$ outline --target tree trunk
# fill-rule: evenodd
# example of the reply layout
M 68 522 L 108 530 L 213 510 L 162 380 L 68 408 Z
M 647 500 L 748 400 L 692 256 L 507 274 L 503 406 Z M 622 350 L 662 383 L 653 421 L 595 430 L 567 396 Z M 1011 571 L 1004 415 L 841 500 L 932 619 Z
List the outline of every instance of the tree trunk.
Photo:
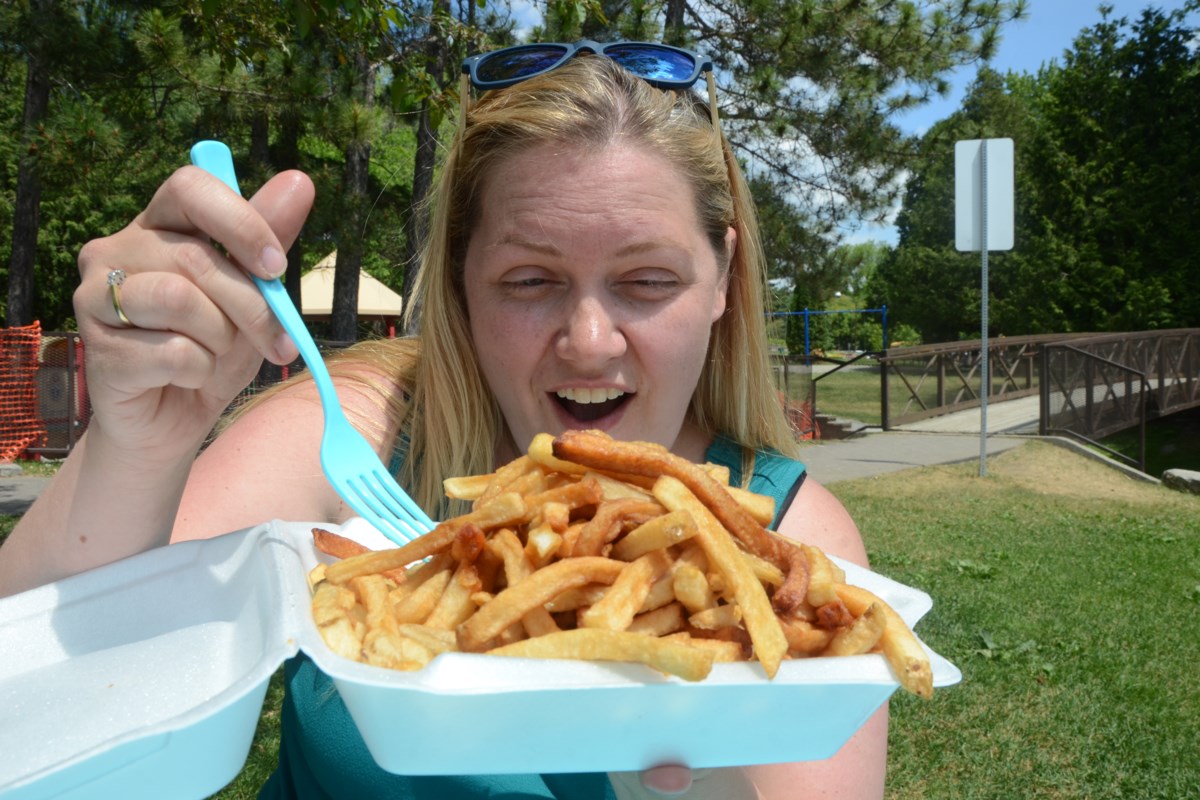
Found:
M 667 0 L 665 12 L 664 31 L 664 43 L 681 47 L 686 45 L 686 31 L 684 22 L 685 0 Z
M 422 103 L 417 130 L 411 205 L 406 221 L 405 268 L 401 292 L 407 306 L 413 296 L 416 274 L 419 267 L 420 247 L 426 232 L 426 221 L 423 214 L 423 203 L 432 185 L 438 143 L 437 134 L 431 125 L 428 99 Z M 420 309 L 415 309 L 411 315 L 407 333 L 415 333 Z
M 369 116 L 373 107 L 374 89 L 374 72 L 365 52 L 359 51 L 355 58 L 358 81 L 359 100 L 364 110 L 364 121 L 346 149 L 343 196 L 343 210 L 335 269 L 332 312 L 332 338 L 339 342 L 354 342 L 357 338 L 357 306 L 359 281 L 363 252 L 363 227 L 367 205 L 371 149 Z
M 22 126 L 22 146 L 18 169 L 13 216 L 12 245 L 8 271 L 9 281 L 7 299 L 6 322 L 7 326 L 25 326 L 34 322 L 34 269 L 36 261 L 40 202 L 40 180 L 38 175 L 36 137 L 37 127 L 47 116 L 50 90 L 49 63 L 43 56 L 40 46 L 32 46 L 27 57 L 27 71 Z
M 438 138 L 431 121 L 430 107 L 431 99 L 422 101 L 417 128 L 411 203 L 405 226 L 405 270 L 401 290 L 409 322 L 405 333 L 415 334 L 419 321 L 420 309 L 407 307 L 413 298 L 416 275 L 419 268 L 420 253 L 427 228 L 423 212 L 425 200 L 431 188 L 437 158 Z M 431 36 L 428 41 L 426 56 L 426 71 L 436 78 L 439 86 L 445 86 L 446 64 L 449 55 L 447 43 L 441 37 Z M 434 13 L 449 14 L 448 0 L 435 0 Z M 468 26 L 474 28 L 474 3 L 470 3 Z

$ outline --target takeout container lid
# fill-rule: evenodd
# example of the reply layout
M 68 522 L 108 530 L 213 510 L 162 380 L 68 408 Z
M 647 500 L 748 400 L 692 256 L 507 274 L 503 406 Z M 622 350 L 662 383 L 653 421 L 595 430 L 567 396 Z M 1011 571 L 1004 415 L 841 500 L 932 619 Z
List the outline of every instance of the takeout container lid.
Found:
M 443 654 L 417 673 L 388 670 L 344 660 L 326 649 L 312 621 L 307 574 L 320 558 L 312 546 L 311 524 L 274 522 L 215 538 L 158 549 L 0 601 L 0 796 L 7 800 L 61 797 L 204 798 L 234 779 L 246 759 L 270 677 L 284 660 L 302 650 L 332 679 L 379 766 L 398 774 L 533 773 L 636 770 L 667 762 L 706 767 L 819 759 L 830 757 L 898 687 L 882 655 L 786 661 L 770 682 L 757 663 L 717 664 L 704 682 L 687 682 L 637 664 L 519 659 L 470 654 Z M 849 582 L 870 589 L 890 603 L 911 626 L 933 606 L 928 595 L 840 560 Z M 960 681 L 957 668 L 931 651 L 935 687 Z

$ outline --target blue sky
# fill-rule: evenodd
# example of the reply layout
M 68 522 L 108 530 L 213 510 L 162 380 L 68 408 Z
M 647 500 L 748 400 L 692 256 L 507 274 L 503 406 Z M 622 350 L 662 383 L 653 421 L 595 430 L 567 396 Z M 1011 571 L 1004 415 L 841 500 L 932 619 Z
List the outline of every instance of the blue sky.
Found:
M 1064 51 L 1069 50 L 1079 32 L 1100 21 L 1099 0 L 1029 0 L 1026 18 L 1002 27 L 1000 44 L 991 66 L 1001 72 L 1012 71 L 1034 73 L 1043 65 L 1051 61 L 1062 61 Z M 898 120 L 902 128 L 912 133 L 921 134 L 936 122 L 949 116 L 959 107 L 966 87 L 975 77 L 978 68 L 973 65 L 955 74 L 951 94 L 907 115 Z M 1167 11 L 1183 8 L 1183 0 L 1107 0 L 1106 5 L 1113 6 L 1112 19 L 1126 17 L 1132 25 L 1139 17 L 1143 9 L 1151 6 Z M 869 226 L 850 233 L 848 241 L 876 240 L 894 244 L 896 240 L 894 226 Z

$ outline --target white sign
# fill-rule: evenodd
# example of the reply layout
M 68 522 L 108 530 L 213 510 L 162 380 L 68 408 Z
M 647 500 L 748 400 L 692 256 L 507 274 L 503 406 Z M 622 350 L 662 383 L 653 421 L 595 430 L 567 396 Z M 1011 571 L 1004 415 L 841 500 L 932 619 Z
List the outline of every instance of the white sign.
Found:
M 1012 249 L 1014 237 L 1014 159 L 1013 140 L 1009 138 L 960 141 L 955 144 L 955 211 L 956 227 L 955 246 L 958 251 L 1003 251 Z

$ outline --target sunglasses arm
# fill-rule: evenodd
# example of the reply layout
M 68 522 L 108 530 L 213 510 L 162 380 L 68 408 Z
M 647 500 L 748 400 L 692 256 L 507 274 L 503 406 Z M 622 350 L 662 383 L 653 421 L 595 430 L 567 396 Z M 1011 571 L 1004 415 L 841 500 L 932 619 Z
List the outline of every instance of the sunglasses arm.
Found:
M 715 80 L 711 71 L 705 72 L 709 100 L 711 120 L 714 129 L 720 130 L 717 104 Z

